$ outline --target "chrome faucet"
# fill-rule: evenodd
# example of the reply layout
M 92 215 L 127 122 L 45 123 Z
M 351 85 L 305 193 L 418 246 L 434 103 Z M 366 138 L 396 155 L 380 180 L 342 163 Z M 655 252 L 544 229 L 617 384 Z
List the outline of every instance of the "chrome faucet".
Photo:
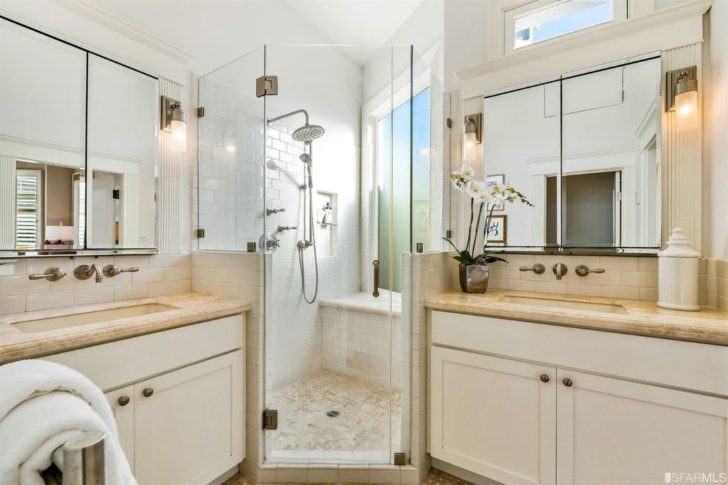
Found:
M 92 265 L 80 265 L 74 269 L 74 274 L 77 279 L 84 280 L 88 279 L 95 274 L 95 282 L 99 283 L 103 282 L 103 272 L 98 264 L 94 264 Z
M 557 263 L 553 265 L 552 270 L 557 280 L 561 280 L 568 272 L 568 267 L 563 263 Z

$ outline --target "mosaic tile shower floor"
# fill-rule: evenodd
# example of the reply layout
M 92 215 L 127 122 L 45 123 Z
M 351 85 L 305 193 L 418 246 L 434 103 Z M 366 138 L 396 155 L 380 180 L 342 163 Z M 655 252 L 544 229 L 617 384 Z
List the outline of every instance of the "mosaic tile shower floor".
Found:
M 364 463 L 389 462 L 392 452 L 400 449 L 401 395 L 400 390 L 393 390 L 390 395 L 389 389 L 382 385 L 327 370 L 320 370 L 273 392 L 270 399 L 269 408 L 278 410 L 278 430 L 266 432 L 268 455 L 269 461 L 293 463 L 333 463 L 337 462 Z M 340 412 L 338 417 L 329 417 L 326 413 L 333 410 Z M 390 433 L 392 437 L 390 451 Z

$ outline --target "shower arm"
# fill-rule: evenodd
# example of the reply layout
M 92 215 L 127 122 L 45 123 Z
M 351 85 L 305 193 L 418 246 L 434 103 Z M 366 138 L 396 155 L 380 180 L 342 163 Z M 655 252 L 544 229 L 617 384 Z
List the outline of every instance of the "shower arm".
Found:
M 305 124 L 308 125 L 309 123 L 309 116 L 306 110 L 302 109 L 297 110 L 293 111 L 274 118 L 268 119 L 267 122 L 268 125 L 286 118 L 299 114 L 304 114 L 305 118 Z

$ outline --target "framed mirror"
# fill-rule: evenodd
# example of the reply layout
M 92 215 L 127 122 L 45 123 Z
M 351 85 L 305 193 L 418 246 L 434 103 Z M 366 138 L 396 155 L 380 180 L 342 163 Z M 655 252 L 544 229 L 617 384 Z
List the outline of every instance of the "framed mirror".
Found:
M 483 165 L 488 183 L 511 183 L 534 203 L 535 208 L 514 203 L 493 211 L 504 216 L 500 221 L 507 236 L 502 245 L 510 249 L 535 250 L 563 249 L 632 252 L 657 251 L 661 242 L 661 129 L 660 58 L 652 58 L 565 75 L 556 80 L 484 97 Z
M 0 17 L 0 257 L 35 256 L 108 252 L 153 252 L 156 247 L 157 206 L 159 90 L 156 78 Z

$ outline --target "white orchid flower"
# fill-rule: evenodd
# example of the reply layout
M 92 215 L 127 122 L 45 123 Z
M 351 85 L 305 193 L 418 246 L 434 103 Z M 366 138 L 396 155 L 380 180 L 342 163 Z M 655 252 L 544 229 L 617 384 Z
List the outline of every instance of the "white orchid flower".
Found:
M 466 181 L 470 181 L 473 177 L 475 172 L 473 168 L 467 164 L 463 164 L 460 170 L 461 177 Z
M 487 192 L 487 186 L 485 182 L 479 181 L 471 181 L 468 185 L 465 190 L 472 198 L 476 199 L 482 194 Z

